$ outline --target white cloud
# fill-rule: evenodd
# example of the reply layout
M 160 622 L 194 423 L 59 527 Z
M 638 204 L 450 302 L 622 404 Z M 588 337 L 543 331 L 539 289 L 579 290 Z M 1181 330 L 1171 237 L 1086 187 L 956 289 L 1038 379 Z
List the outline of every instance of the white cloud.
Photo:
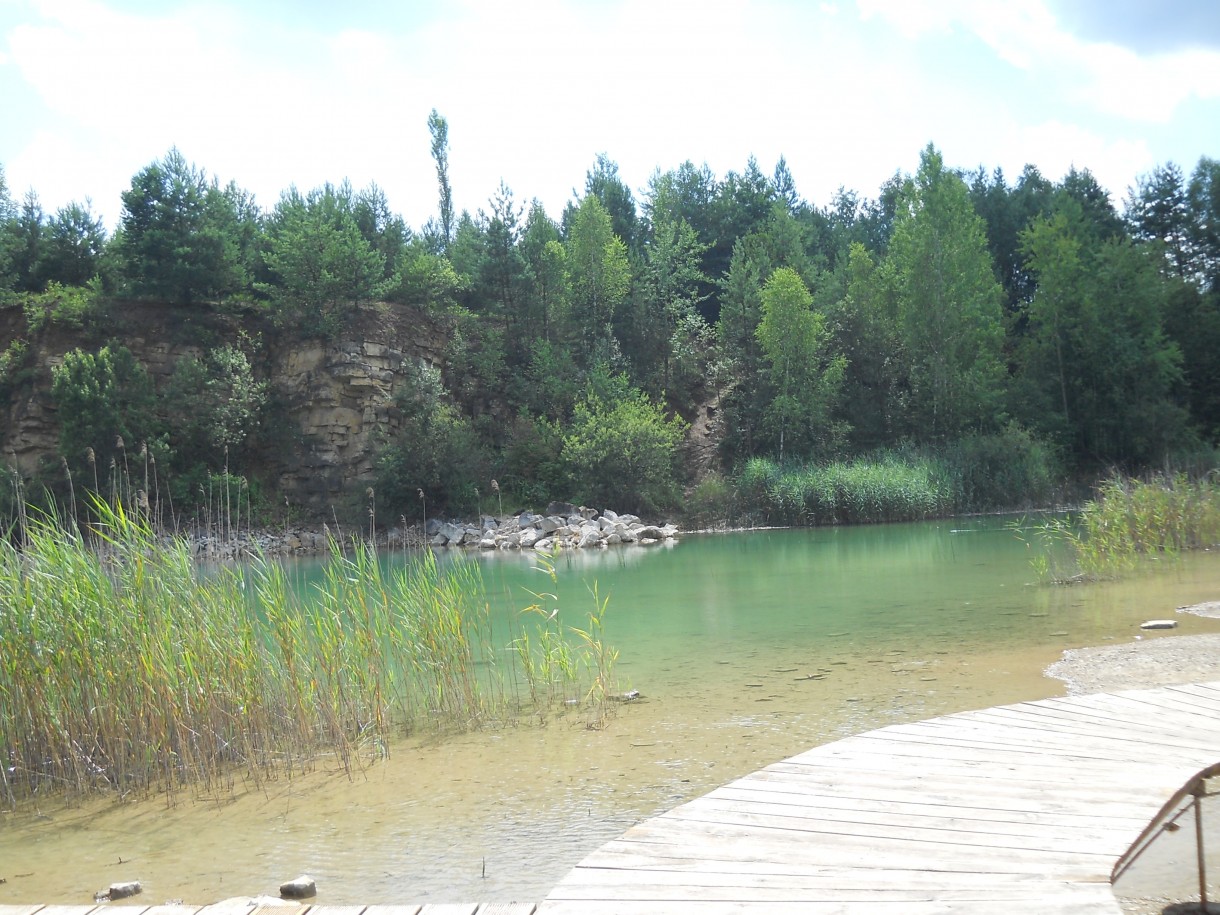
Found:
M 1073 38 L 1057 26 L 1042 0 L 857 0 L 855 16 L 844 3 L 805 4 L 791 0 L 729 0 L 698 5 L 650 0 L 543 0 L 526 4 L 473 0 L 444 5 L 410 32 L 372 28 L 324 30 L 303 19 L 271 21 L 258 4 L 197 0 L 166 3 L 154 17 L 122 13 L 103 0 L 38 0 L 42 18 L 28 16 L 6 34 L 12 85 L 27 84 L 22 118 L 0 130 L 0 155 L 14 187 L 35 186 L 48 206 L 62 204 L 51 188 L 86 188 L 111 220 L 132 174 L 173 145 L 222 180 L 237 180 L 269 207 L 290 182 L 304 189 L 348 177 L 358 188 L 375 179 L 411 226 L 421 225 L 435 210 L 436 189 L 425 119 L 434 106 L 450 120 L 451 176 L 458 208 L 478 209 L 503 178 L 522 201 L 538 195 L 556 217 L 600 151 L 618 160 L 623 179 L 639 193 L 655 168 L 670 169 L 689 158 L 722 176 L 754 154 L 765 172 L 784 154 L 805 197 L 823 205 L 840 184 L 870 195 L 897 169 L 912 170 L 925 143 L 936 142 L 951 163 L 1011 166 L 1009 156 L 1036 163 L 1052 176 L 1074 161 L 1120 192 L 1150 161 L 1151 139 L 1179 128 L 1184 100 L 1220 98 L 1220 63 L 1203 51 L 1148 59 Z M 1193 147 L 1168 155 L 1189 162 L 1207 150 Z M 1133 135 L 1124 140 L 1103 132 L 1122 128 Z

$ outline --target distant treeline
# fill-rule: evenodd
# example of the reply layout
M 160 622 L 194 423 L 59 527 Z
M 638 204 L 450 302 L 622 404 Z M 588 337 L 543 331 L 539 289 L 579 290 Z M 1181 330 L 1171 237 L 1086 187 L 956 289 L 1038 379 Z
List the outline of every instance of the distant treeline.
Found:
M 1220 161 L 1203 157 L 1189 174 L 1169 163 L 1140 178 L 1119 206 L 1084 168 L 1052 181 L 1030 165 L 1013 182 L 1000 172 L 953 170 L 929 144 L 914 175 L 895 174 L 871 199 L 842 188 L 824 208 L 803 200 L 783 159 L 768 176 L 754 160 L 722 177 L 689 161 L 652 177 L 638 193 L 624 184 L 612 159 L 598 155 L 580 195 L 554 216 L 501 185 L 479 212 L 454 214 L 448 174 L 448 124 L 434 112 L 429 124 L 437 170 L 438 216 L 416 230 L 392 212 L 377 185 L 356 191 L 346 182 L 302 192 L 293 186 L 268 210 L 235 184 L 222 185 L 175 149 L 134 175 L 113 236 L 82 202 L 45 214 L 33 190 L 15 204 L 0 172 L 0 303 L 25 309 L 27 335 L 55 321 L 92 329 L 96 347 L 72 353 L 55 375 L 55 397 L 63 407 L 62 458 L 85 480 L 111 460 L 116 440 L 147 449 L 198 489 L 200 475 L 227 469 L 257 478 L 275 380 L 256 377 L 257 334 L 180 365 L 170 391 L 154 398 L 146 373 L 103 319 L 135 299 L 259 318 L 277 333 L 330 338 L 340 334 L 358 305 L 421 309 L 441 317 L 451 332 L 443 371 L 420 370 L 400 398 L 401 430 L 379 453 L 377 497 L 392 518 L 435 509 L 473 512 L 495 478 L 501 503 L 534 504 L 553 497 L 648 511 L 675 505 L 686 482 L 678 448 L 686 421 L 714 406 L 724 484 L 707 491 L 730 493 L 750 460 L 763 457 L 781 467 L 814 467 L 892 454 L 997 453 L 1017 443 L 1013 463 L 1038 461 L 1028 478 L 1083 478 L 1209 461 L 1220 430 Z M 0 340 L 0 396 L 11 399 L 24 381 L 27 339 Z M 1009 492 L 1014 504 L 1035 493 Z

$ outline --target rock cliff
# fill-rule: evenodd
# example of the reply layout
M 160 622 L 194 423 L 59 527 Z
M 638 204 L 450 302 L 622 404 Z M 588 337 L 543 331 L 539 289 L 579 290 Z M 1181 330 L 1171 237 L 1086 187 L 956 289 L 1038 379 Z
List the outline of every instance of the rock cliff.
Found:
M 448 337 L 442 320 L 402 306 L 363 307 L 342 337 L 332 342 L 294 339 L 271 328 L 255 316 L 209 316 L 204 327 L 189 308 L 126 302 L 122 307 L 122 321 L 84 332 L 53 325 L 31 333 L 18 309 L 0 310 L 0 351 L 15 339 L 23 339 L 29 347 L 22 375 L 0 406 L 0 450 L 5 462 L 28 476 L 58 457 L 58 420 L 50 395 L 52 369 L 75 347 L 94 349 L 111 339 L 128 347 L 149 371 L 158 387 L 166 383 L 179 359 L 202 353 L 204 345 L 238 344 L 243 334 L 263 342 L 254 365 L 257 376 L 268 381 L 293 446 L 264 456 L 266 477 L 294 504 L 324 517 L 345 496 L 360 492 L 372 478 L 374 449 L 379 435 L 395 431 L 394 397 L 408 363 L 440 366 Z

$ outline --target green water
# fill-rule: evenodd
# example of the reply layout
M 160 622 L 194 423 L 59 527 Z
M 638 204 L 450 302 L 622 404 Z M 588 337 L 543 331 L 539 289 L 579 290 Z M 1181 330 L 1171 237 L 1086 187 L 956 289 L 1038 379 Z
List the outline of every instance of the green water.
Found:
M 323 763 L 316 774 L 228 800 L 200 799 L 167 809 L 163 801 L 4 814 L 0 835 L 0 903 L 89 902 L 95 889 L 121 880 L 141 879 L 149 903 L 177 897 L 196 903 L 275 890 L 280 882 L 307 871 L 318 880 L 320 904 L 538 899 L 587 853 L 638 821 L 748 772 L 822 742 L 894 722 L 1062 693 L 1062 685 L 1041 675 L 1064 648 L 1132 640 L 1142 619 L 1171 616 L 1176 606 L 1220 598 L 1220 555 L 1190 555 L 1119 582 L 1068 586 L 1039 585 L 1010 519 L 987 518 L 909 525 L 691 536 L 672 544 L 562 554 L 554 587 L 529 553 L 482 553 L 463 560 L 479 563 L 504 644 L 521 628 L 528 592 L 556 589 L 561 623 L 581 626 L 592 606 L 591 585 L 610 598 L 606 637 L 622 653 L 617 669 L 621 688 L 639 689 L 642 699 L 620 705 L 604 730 L 590 730 L 580 712 L 548 718 L 544 724 L 487 730 L 443 741 L 416 740 L 393 746 L 390 758 L 348 780 Z M 1183 615 L 1179 634 L 1217 630 L 1216 622 Z

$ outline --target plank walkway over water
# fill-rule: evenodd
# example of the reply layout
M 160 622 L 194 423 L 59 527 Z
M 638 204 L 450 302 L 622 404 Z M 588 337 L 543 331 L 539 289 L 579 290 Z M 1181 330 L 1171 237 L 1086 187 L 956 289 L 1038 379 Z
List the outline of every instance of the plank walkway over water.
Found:
M 774 764 L 636 826 L 584 859 L 542 902 L 537 915 L 777 913 L 1012 913 L 1121 915 L 1111 888 L 1112 875 L 1134 844 L 1189 801 L 1181 790 L 1220 770 L 1220 682 L 1029 702 L 888 727 L 819 747 Z

